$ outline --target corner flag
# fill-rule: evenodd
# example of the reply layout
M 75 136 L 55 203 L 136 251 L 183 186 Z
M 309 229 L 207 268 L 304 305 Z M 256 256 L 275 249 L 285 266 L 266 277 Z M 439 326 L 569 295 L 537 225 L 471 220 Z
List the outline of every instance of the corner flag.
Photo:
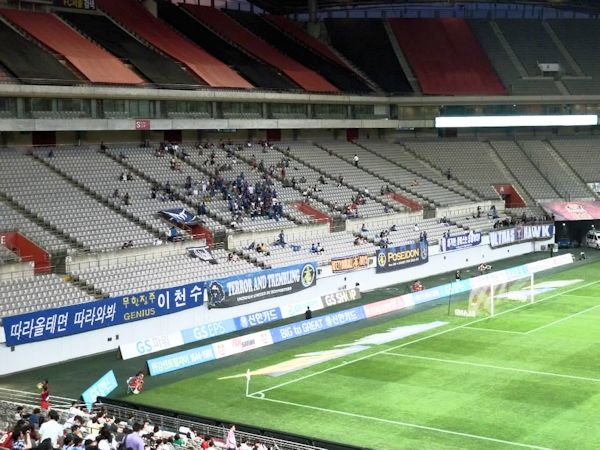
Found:
M 246 397 L 250 396 L 249 395 L 249 388 L 251 376 L 250 368 L 249 370 L 248 368 L 245 375 L 246 379 Z

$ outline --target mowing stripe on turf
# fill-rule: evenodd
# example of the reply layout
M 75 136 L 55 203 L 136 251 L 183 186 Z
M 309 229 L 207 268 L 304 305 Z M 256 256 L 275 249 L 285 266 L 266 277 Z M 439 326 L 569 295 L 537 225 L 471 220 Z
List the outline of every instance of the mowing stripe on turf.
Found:
M 408 342 L 403 343 L 393 347 L 372 353 L 323 369 L 319 371 L 308 374 L 255 392 L 249 395 L 260 394 L 291 384 L 328 372 L 347 365 L 367 359 L 382 353 L 394 350 L 435 337 L 487 320 L 492 320 L 497 317 L 507 313 L 522 309 L 565 294 L 571 292 L 600 283 L 600 279 L 577 287 L 571 288 L 565 291 L 558 292 L 533 303 L 527 303 L 501 312 L 492 317 L 485 317 L 477 319 L 455 327 L 440 331 L 436 333 L 418 338 Z
M 492 332 L 507 333 L 511 334 L 522 335 L 526 333 L 524 332 L 514 331 L 508 330 L 504 330 L 491 328 L 477 327 L 465 326 L 464 329 L 474 330 Z
M 267 401 L 319 411 L 328 413 L 332 413 L 356 418 L 375 421 L 389 424 L 441 433 L 491 442 L 525 448 L 541 450 L 551 450 L 549 448 L 535 445 L 527 444 L 511 441 L 490 437 L 455 431 L 434 427 L 389 419 L 348 412 L 308 405 L 269 398 L 262 396 L 256 396 L 250 393 L 249 397 L 260 400 Z
M 440 362 L 452 364 L 464 365 L 485 368 L 508 371 L 519 372 L 536 375 L 563 378 L 574 380 L 587 381 L 600 383 L 600 378 L 595 378 L 549 372 L 500 366 L 456 360 L 422 356 L 399 353 L 389 351 L 382 354 L 387 355 L 424 360 Z
M 570 319 L 580 315 L 591 311 L 596 309 L 600 307 L 600 304 L 594 306 L 578 312 L 565 317 L 554 321 L 542 326 L 533 329 L 526 332 L 525 334 L 529 334 L 546 328 L 552 326 Z

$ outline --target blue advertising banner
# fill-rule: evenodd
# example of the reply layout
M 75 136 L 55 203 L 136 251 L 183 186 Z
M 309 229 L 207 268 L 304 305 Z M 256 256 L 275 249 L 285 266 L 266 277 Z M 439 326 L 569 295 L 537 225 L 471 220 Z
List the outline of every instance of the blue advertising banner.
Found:
M 516 226 L 506 229 L 489 232 L 490 244 L 491 248 L 534 240 L 543 239 L 549 239 L 553 237 L 555 232 L 554 224 L 526 225 L 517 224 Z
M 183 344 L 189 343 L 218 336 L 240 330 L 233 319 L 225 319 L 225 320 L 213 322 L 182 330 L 181 332 L 183 339 Z
M 428 261 L 428 245 L 427 241 L 414 242 L 416 243 L 378 249 L 376 256 L 377 262 L 376 273 L 380 273 L 398 270 L 408 267 L 423 264 Z
M 208 308 L 218 308 L 229 307 L 294 293 L 313 286 L 316 281 L 316 262 L 311 262 L 239 275 L 211 281 L 206 284 Z
M 86 404 L 88 410 L 92 412 L 92 408 L 98 397 L 104 397 L 111 393 L 118 385 L 114 372 L 110 370 L 86 390 L 82 394 L 82 398 Z
M 235 318 L 236 327 L 238 330 L 256 326 L 268 323 L 279 320 L 283 318 L 281 310 L 278 306 L 270 309 L 261 311 L 254 313 L 238 317 Z
M 195 365 L 210 361 L 215 359 L 212 345 L 206 345 L 200 347 L 153 359 L 147 361 L 150 375 L 154 376 L 178 370 Z
M 295 338 L 327 329 L 362 320 L 366 318 L 365 311 L 363 306 L 357 307 L 329 314 L 308 320 L 278 327 L 270 330 L 273 342 L 275 343 Z
M 55 308 L 9 317 L 3 318 L 3 324 L 7 346 L 12 346 L 66 336 L 135 321 L 164 315 L 203 305 L 204 282 L 199 282 L 181 286 L 150 291 L 59 308 Z
M 470 231 L 460 234 L 455 234 L 440 238 L 440 249 L 442 252 L 456 250 L 480 245 L 482 241 L 482 236 L 481 232 Z

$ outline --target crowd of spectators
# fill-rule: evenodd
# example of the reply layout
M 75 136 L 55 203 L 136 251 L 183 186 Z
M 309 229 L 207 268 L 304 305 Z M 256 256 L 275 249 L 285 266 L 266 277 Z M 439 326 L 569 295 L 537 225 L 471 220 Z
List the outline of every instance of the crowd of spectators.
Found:
M 268 447 L 259 442 L 250 443 L 246 438 L 237 443 L 234 435 L 235 427 L 231 427 L 225 440 L 203 434 L 182 426 L 177 432 L 166 431 L 157 426 L 131 416 L 125 421 L 118 421 L 107 414 L 106 410 L 102 409 L 96 413 L 91 414 L 75 402 L 68 411 L 66 420 L 61 420 L 57 410 L 41 411 L 39 407 L 29 411 L 21 405 L 15 409 L 13 425 L 8 430 L 0 431 L 0 449 L 14 450 L 169 450 L 188 449 L 192 450 L 229 448 L 234 443 L 233 450 L 269 450 Z

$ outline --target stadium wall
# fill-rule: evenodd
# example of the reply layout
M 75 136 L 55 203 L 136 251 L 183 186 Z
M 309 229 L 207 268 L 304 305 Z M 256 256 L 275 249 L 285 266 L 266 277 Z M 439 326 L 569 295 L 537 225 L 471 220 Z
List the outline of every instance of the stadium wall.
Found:
M 206 305 L 182 312 L 70 336 L 13 347 L 0 346 L 0 360 L 11 362 L 0 366 L 0 375 L 5 375 L 55 363 L 99 353 L 116 350 L 121 343 L 128 343 L 155 336 L 231 318 L 264 310 L 286 303 L 301 301 L 309 296 L 315 298 L 335 292 L 341 289 L 352 288 L 357 282 L 363 292 L 395 284 L 408 282 L 446 272 L 477 265 L 484 261 L 489 262 L 530 253 L 540 249 L 554 240 L 529 242 L 493 249 L 488 246 L 489 241 L 486 235 L 480 246 L 441 254 L 437 245 L 430 247 L 430 258 L 427 264 L 376 275 L 374 268 L 333 275 L 329 267 L 321 268 L 316 286 L 297 293 L 230 308 L 219 308 L 208 310 Z M 4 331 L 0 330 L 0 343 L 5 343 Z

